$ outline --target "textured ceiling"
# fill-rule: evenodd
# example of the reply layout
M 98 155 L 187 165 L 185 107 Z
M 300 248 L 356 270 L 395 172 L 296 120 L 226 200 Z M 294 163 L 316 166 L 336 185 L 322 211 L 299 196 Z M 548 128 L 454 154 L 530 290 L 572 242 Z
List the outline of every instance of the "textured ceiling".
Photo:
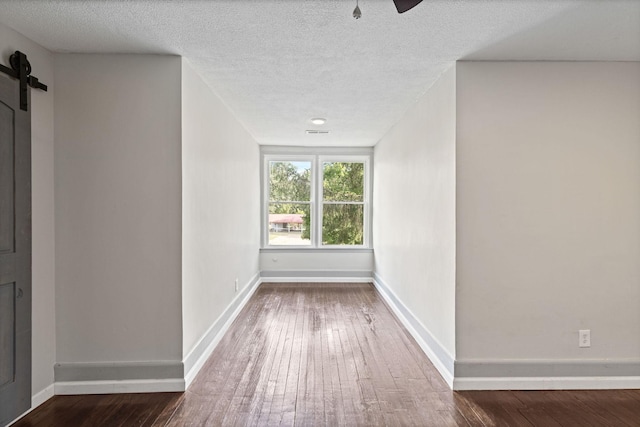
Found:
M 146 1 L 138 0 L 66 1 L 0 0 L 0 21 L 54 52 L 120 53 L 124 52 L 177 54 L 186 57 L 260 144 L 372 146 L 390 129 L 444 71 L 460 59 L 483 60 L 605 60 L 640 61 L 640 0 L 426 0 L 405 14 L 398 15 L 391 0 L 361 0 L 362 19 L 356 20 L 351 16 L 356 0 L 202 1 Z M 312 117 L 326 117 L 327 123 L 319 128 L 309 122 Z M 329 135 L 305 135 L 305 129 L 330 130 Z

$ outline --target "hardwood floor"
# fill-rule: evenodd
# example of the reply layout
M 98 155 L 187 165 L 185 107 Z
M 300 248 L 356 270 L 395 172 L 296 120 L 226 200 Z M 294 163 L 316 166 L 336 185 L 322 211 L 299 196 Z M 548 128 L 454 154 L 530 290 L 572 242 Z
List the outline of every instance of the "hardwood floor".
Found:
M 276 425 L 445 426 L 640 426 L 640 390 L 595 391 L 477 392 L 451 392 L 426 357 L 389 310 L 370 284 L 263 284 L 236 320 L 187 392 L 183 393 L 71 396 L 56 396 L 18 422 L 16 426 L 158 426 Z

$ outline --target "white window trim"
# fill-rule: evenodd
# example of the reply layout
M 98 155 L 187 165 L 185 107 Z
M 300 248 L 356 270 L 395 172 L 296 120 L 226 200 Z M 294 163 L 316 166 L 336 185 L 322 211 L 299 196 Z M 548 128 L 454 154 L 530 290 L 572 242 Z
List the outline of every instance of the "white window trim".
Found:
M 269 238 L 268 221 L 269 215 L 269 196 L 270 192 L 269 183 L 269 161 L 307 161 L 311 162 L 313 172 L 315 172 L 315 156 L 307 154 L 299 155 L 288 154 L 284 155 L 267 154 L 263 154 L 262 169 L 262 181 L 261 185 L 262 191 L 262 207 L 261 224 L 262 248 L 294 248 L 299 246 L 289 245 L 269 245 Z M 314 242 L 314 235 L 315 231 L 313 227 L 315 223 L 315 219 L 314 215 L 315 211 L 315 191 L 313 183 L 314 181 L 313 175 L 311 179 L 310 198 L 310 208 L 312 229 L 310 230 L 311 242 Z M 300 248 L 314 247 L 312 245 L 300 245 Z
M 360 249 L 368 249 L 372 248 L 371 229 L 372 168 L 372 160 L 373 150 L 369 148 L 318 147 L 312 148 L 268 146 L 262 146 L 261 151 L 261 199 L 261 250 L 316 250 L 320 249 L 333 251 Z M 289 161 L 312 161 L 311 198 L 310 205 L 312 230 L 310 230 L 311 245 L 269 245 L 268 219 L 269 203 L 269 162 L 278 160 Z M 365 164 L 364 190 L 363 202 L 353 202 L 352 204 L 362 204 L 364 221 L 363 228 L 363 245 L 322 245 L 322 226 L 321 222 L 323 205 L 322 171 L 321 167 L 324 162 L 361 162 Z M 351 204 L 350 202 L 336 202 L 336 204 Z
M 345 247 L 356 248 L 369 248 L 370 212 L 370 188 L 369 184 L 370 180 L 370 160 L 369 156 L 357 155 L 319 155 L 317 158 L 316 178 L 317 204 L 318 204 L 317 211 L 318 218 L 322 218 L 324 205 L 330 203 L 324 202 L 323 192 L 322 167 L 325 162 L 345 162 L 364 163 L 365 175 L 364 177 L 363 202 L 335 202 L 335 204 L 352 204 L 363 205 L 363 245 L 322 245 L 322 225 L 319 220 L 316 225 L 318 240 L 318 247 L 327 248 L 341 248 Z

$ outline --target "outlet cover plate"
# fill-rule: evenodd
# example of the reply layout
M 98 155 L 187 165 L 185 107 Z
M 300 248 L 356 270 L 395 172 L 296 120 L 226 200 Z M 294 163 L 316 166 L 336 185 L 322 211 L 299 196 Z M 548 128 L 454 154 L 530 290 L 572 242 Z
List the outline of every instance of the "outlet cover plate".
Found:
M 579 347 L 582 348 L 587 348 L 591 346 L 590 337 L 590 330 L 579 330 Z

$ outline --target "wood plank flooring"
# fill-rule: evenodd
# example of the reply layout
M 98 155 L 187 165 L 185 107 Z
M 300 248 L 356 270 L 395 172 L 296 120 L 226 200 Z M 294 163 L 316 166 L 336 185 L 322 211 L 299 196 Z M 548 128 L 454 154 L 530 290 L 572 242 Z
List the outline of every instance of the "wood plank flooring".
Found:
M 56 396 L 18 422 L 15 426 L 190 426 L 247 425 L 270 426 L 286 425 L 313 426 L 587 426 L 640 426 L 640 390 L 580 391 L 452 392 L 420 349 L 399 323 L 370 284 L 263 284 L 245 307 L 187 392 L 179 393 L 73 396 Z

